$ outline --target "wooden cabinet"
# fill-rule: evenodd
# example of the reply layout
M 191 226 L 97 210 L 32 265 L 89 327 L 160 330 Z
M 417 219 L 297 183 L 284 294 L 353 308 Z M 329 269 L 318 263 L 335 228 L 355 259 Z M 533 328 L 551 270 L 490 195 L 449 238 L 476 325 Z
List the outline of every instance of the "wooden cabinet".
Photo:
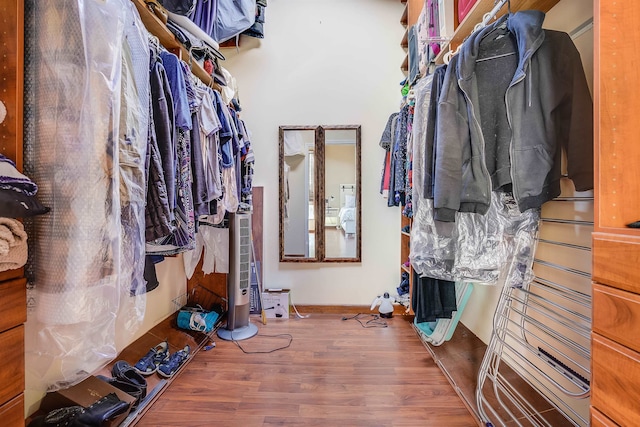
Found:
M 412 224 L 412 219 L 402 214 L 401 215 L 401 236 L 400 259 L 401 264 L 400 267 L 401 278 L 404 273 L 408 274 L 409 282 L 409 301 L 412 296 L 413 282 L 413 269 L 409 261 L 410 249 L 410 232 Z M 407 313 L 414 314 L 411 308 L 411 303 L 409 302 Z
M 595 141 L 596 174 L 595 189 L 595 222 L 593 238 L 593 309 L 591 425 L 640 425 L 639 393 L 640 371 L 640 340 L 637 335 L 640 322 L 640 231 L 626 225 L 640 220 L 640 147 L 636 142 L 640 124 L 634 116 L 640 104 L 640 99 L 637 95 L 640 71 L 635 63 L 640 56 L 640 3 L 622 3 L 615 0 L 595 0 L 595 119 L 596 124 Z
M 437 56 L 434 63 L 443 64 L 444 55 L 450 50 L 455 51 L 459 45 L 463 43 L 467 36 L 473 32 L 474 26 L 482 21 L 485 14 L 491 11 L 498 4 L 498 0 L 477 0 L 462 22 L 458 23 L 455 31 L 448 45 L 442 48 L 441 52 Z M 533 9 L 547 12 L 561 0 L 511 0 L 510 5 L 511 11 L 515 13 L 520 10 L 526 10 Z M 495 17 L 500 17 L 508 12 L 508 8 L 505 4 L 496 14 Z
M 3 425 L 20 425 L 24 423 L 24 392 L 25 385 L 24 346 L 24 328 L 23 324 L 26 320 L 26 283 L 22 269 L 0 272 L 0 361 L 0 417 Z M 0 125 L 0 152 L 15 162 L 18 170 L 22 170 L 23 150 L 23 51 L 24 5 L 22 0 L 3 0 L 0 4 L 0 15 L 3 19 L 2 50 L 3 59 L 0 69 L 0 100 L 6 109 L 6 116 Z

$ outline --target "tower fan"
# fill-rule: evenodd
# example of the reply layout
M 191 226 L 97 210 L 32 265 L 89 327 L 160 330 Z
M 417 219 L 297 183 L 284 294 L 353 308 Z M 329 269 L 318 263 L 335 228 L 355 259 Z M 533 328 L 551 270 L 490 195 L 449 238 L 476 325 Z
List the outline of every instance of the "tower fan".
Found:
M 227 282 L 228 310 L 226 327 L 218 329 L 218 335 L 220 339 L 237 341 L 250 338 L 257 334 L 258 330 L 257 326 L 251 323 L 249 319 L 250 311 L 250 276 L 252 236 L 251 231 L 251 212 L 238 212 L 229 216 L 230 247 L 229 270 Z

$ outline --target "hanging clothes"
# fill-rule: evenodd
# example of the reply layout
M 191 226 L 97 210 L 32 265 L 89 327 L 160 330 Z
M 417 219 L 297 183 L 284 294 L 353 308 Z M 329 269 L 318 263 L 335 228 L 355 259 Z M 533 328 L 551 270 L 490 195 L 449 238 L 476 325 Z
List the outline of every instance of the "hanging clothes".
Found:
M 439 99 L 434 201 L 437 220 L 454 221 L 456 211 L 486 213 L 489 208 L 492 190 L 512 190 L 520 211 L 536 208 L 560 194 L 561 156 L 564 150 L 567 154 L 568 174 L 578 191 L 593 189 L 593 113 L 592 102 L 578 51 L 567 33 L 542 29 L 544 13 L 529 10 L 506 15 L 491 25 L 471 35 L 463 45 L 460 53 L 452 58 L 446 73 L 442 95 Z M 498 76 L 511 77 L 506 89 L 495 95 L 500 101 L 480 101 L 495 90 L 493 80 Z M 487 139 L 489 126 L 502 138 L 507 137 L 508 144 L 501 144 L 499 140 Z M 484 155 L 488 149 L 497 154 L 496 163 L 488 162 Z M 485 61 L 495 68 L 492 73 L 484 69 Z M 492 56 L 479 58 L 481 48 Z M 493 124 L 480 118 L 493 117 Z
M 452 281 L 462 281 L 494 285 L 499 284 L 518 287 L 532 278 L 531 268 L 539 219 L 539 209 L 530 209 L 521 214 L 511 194 L 506 192 L 493 192 L 489 210 L 485 215 L 457 212 L 455 222 L 436 221 L 434 217 L 433 200 L 425 197 L 423 185 L 429 180 L 421 178 L 428 173 L 433 160 L 427 156 L 433 124 L 427 118 L 431 112 L 440 79 L 437 72 L 418 82 L 415 88 L 415 117 L 413 123 L 413 146 L 414 174 L 412 199 L 414 218 L 411 234 L 411 244 L 410 261 L 417 275 Z
M 411 300 L 413 310 L 415 314 L 416 323 L 433 322 L 440 318 L 448 319 L 452 319 L 452 312 L 457 310 L 455 290 L 455 283 L 450 281 L 436 279 L 429 277 L 420 277 L 414 274 L 413 279 L 413 294 Z
M 185 78 L 186 72 L 177 56 L 163 50 L 160 55 L 164 66 L 171 91 L 175 124 L 174 139 L 177 143 L 174 169 L 176 178 L 176 187 L 174 211 L 175 230 L 168 236 L 146 244 L 147 253 L 162 255 L 172 255 L 195 248 L 195 216 L 192 191 L 191 152 L 190 132 L 193 126 L 191 111 L 191 106 L 195 104 L 195 93 L 189 81 Z
M 151 50 L 150 73 L 150 86 L 152 115 L 151 120 L 153 124 L 150 145 L 150 162 L 147 189 L 147 207 L 146 242 L 169 236 L 175 229 L 175 219 L 174 212 L 176 196 L 176 176 L 175 119 L 173 97 L 166 72 L 158 48 Z

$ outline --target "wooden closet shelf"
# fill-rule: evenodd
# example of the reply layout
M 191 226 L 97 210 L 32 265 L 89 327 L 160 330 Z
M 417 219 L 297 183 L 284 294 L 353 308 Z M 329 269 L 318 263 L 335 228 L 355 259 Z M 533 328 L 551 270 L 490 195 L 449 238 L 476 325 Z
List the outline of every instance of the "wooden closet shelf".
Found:
M 406 30 L 401 41 L 401 47 L 406 50 L 408 49 L 408 30 Z
M 140 15 L 142 21 L 149 33 L 157 37 L 160 43 L 169 51 L 177 55 L 189 65 L 193 74 L 197 77 L 206 85 L 214 88 L 220 90 L 220 87 L 214 82 L 212 78 L 196 61 L 191 58 L 188 50 L 178 41 L 174 35 L 158 17 L 150 11 L 143 0 L 131 0 L 136 7 Z
M 443 47 L 440 53 L 436 56 L 435 61 L 438 64 L 444 64 L 443 58 L 446 52 L 457 49 L 458 46 L 463 43 L 467 36 L 471 34 L 475 25 L 483 21 L 483 15 L 491 11 L 494 6 L 494 0 L 479 0 L 470 11 L 454 32 L 454 34 L 447 47 Z M 558 0 L 511 0 L 511 9 L 512 13 L 522 10 L 536 9 L 546 13 L 560 1 Z M 506 4 L 496 13 L 496 19 L 509 12 Z

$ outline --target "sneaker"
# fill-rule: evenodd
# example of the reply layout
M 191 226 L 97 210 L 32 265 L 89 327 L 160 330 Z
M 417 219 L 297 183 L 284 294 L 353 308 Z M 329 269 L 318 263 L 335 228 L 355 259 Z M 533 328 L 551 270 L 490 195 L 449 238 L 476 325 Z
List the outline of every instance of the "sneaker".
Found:
M 180 368 L 188 358 L 190 353 L 190 348 L 187 344 L 183 349 L 176 352 L 170 355 L 169 358 L 160 364 L 157 370 L 158 374 L 166 378 L 171 378 Z
M 112 377 L 124 382 L 131 384 L 139 388 L 141 392 L 140 395 L 140 399 L 146 398 L 147 387 L 147 383 L 145 378 L 141 375 L 127 362 L 123 360 L 119 360 L 113 365 L 112 370 Z
M 150 375 L 156 372 L 159 365 L 169 357 L 168 342 L 166 341 L 160 343 L 148 351 L 146 355 L 141 358 L 134 366 L 135 371 L 142 375 Z

